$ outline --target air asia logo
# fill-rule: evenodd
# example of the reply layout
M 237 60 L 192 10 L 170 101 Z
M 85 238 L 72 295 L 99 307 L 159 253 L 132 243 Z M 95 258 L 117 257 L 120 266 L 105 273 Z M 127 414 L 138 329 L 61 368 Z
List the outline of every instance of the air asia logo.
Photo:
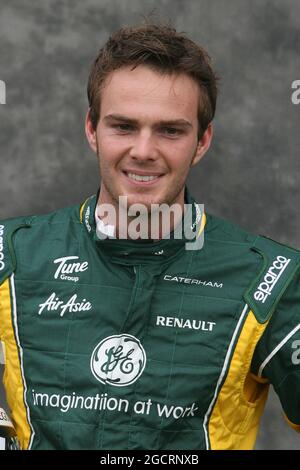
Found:
M 264 277 L 263 282 L 260 283 L 257 289 L 254 294 L 255 299 L 260 302 L 265 303 L 266 299 L 271 295 L 274 288 L 276 284 L 285 270 L 291 260 L 283 256 L 277 256 L 276 260 L 274 261 L 272 265 L 268 270 Z
M 126 386 L 132 384 L 141 376 L 146 364 L 146 354 L 139 340 L 132 336 L 127 334 L 122 334 L 108 337 L 101 341 L 94 349 L 90 362 L 91 370 L 95 378 L 102 383 L 117 386 Z
M 80 258 L 77 256 L 68 256 L 66 257 L 58 258 L 53 261 L 54 265 L 55 264 L 59 263 L 58 267 L 54 275 L 55 279 L 61 278 L 60 279 L 69 281 L 78 282 L 79 278 L 78 276 L 69 276 L 72 274 L 83 272 L 88 269 L 88 262 L 70 262 L 73 260 L 77 260 Z
M 62 318 L 66 312 L 70 312 L 70 313 L 74 312 L 87 311 L 92 308 L 92 304 L 84 299 L 80 302 L 77 301 L 77 294 L 75 294 L 65 303 L 59 299 L 54 291 L 50 296 L 44 303 L 39 304 L 39 309 L 38 314 L 41 315 L 44 310 L 51 311 L 58 311 Z
M 4 226 L 2 225 L 0 225 L 0 271 L 4 269 L 5 268 L 5 264 L 3 260 L 4 260 L 3 247 L 3 240 Z

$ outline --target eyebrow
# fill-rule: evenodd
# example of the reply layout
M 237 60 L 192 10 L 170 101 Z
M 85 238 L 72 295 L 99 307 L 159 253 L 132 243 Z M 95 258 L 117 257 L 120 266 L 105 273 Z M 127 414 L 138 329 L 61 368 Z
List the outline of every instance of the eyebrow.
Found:
M 127 117 L 122 115 L 116 114 L 110 114 L 106 116 L 105 115 L 104 120 L 105 122 L 116 121 L 129 123 L 134 124 L 138 124 L 138 120 Z M 176 119 L 172 120 L 161 120 L 156 124 L 160 126 L 165 125 L 172 126 L 174 125 L 186 127 L 193 127 L 191 123 L 188 121 L 184 119 Z

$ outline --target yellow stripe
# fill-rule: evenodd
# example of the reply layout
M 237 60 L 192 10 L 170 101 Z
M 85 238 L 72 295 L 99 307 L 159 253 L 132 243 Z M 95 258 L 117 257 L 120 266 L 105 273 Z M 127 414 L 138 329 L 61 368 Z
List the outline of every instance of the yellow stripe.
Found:
M 204 212 L 202 217 L 200 226 L 199 231 L 196 238 L 197 240 L 203 231 L 206 224 L 206 215 Z
M 83 223 L 83 213 L 85 206 L 87 202 L 90 198 L 87 198 L 83 204 L 82 205 L 80 209 L 80 223 Z
M 30 426 L 27 419 L 27 415 L 24 400 L 24 389 L 21 371 L 18 348 L 14 332 L 12 320 L 12 308 L 10 294 L 9 280 L 7 279 L 0 287 L 0 340 L 4 343 L 5 353 L 5 369 L 3 381 L 5 386 L 8 404 L 11 410 L 11 419 L 15 427 L 18 438 L 22 449 L 28 449 L 31 432 Z
M 254 446 L 260 420 L 268 394 L 269 384 L 260 382 L 256 380 L 254 375 L 249 372 L 253 353 L 256 345 L 267 325 L 258 323 L 252 311 L 250 311 L 245 322 L 234 351 L 226 379 L 221 389 L 209 420 L 209 432 L 211 448 L 219 450 L 224 449 L 239 450 L 252 449 Z

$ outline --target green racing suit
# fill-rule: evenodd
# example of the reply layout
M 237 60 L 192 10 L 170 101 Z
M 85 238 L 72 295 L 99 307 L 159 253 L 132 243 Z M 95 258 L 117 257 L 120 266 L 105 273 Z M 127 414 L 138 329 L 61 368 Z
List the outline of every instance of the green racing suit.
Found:
M 198 250 L 185 250 L 185 241 L 173 238 L 158 241 L 99 239 L 96 232 L 95 213 L 97 194 L 82 204 L 62 209 L 48 215 L 13 218 L 0 222 L 0 337 L 5 353 L 4 385 L 13 423 L 22 449 L 152 449 L 156 450 L 245 449 L 253 448 L 270 383 L 275 387 L 288 421 L 296 430 L 300 430 L 300 290 L 299 276 L 300 252 L 265 237 L 252 235 L 235 225 L 207 213 L 201 218 L 205 244 Z M 193 218 L 197 204 L 186 189 L 186 202 L 191 204 Z

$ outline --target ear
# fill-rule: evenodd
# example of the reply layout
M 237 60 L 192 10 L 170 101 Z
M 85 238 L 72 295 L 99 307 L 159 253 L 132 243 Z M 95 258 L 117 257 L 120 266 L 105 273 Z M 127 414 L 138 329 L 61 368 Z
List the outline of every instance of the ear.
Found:
M 198 163 L 208 150 L 210 146 L 213 135 L 213 127 L 211 122 L 208 126 L 201 139 L 198 143 L 195 155 L 191 163 L 191 166 L 196 165 L 194 164 Z
M 85 131 L 87 139 L 92 150 L 97 154 L 97 145 L 96 132 L 93 128 L 93 126 L 90 117 L 90 107 L 86 115 L 85 122 Z

